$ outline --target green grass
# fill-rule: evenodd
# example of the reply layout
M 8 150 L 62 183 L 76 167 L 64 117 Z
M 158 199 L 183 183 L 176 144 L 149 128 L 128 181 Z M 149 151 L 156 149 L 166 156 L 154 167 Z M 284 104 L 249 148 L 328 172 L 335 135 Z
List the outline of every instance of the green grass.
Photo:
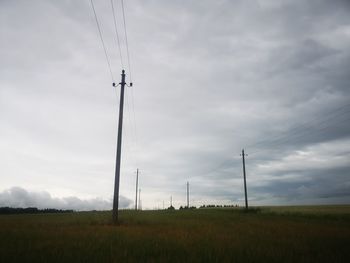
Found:
M 306 206 L 304 207 L 265 207 L 247 212 L 237 209 L 205 209 L 174 211 L 120 211 L 120 225 L 111 225 L 111 212 L 85 212 L 66 214 L 6 215 L 0 216 L 0 262 L 350 262 L 350 206 Z

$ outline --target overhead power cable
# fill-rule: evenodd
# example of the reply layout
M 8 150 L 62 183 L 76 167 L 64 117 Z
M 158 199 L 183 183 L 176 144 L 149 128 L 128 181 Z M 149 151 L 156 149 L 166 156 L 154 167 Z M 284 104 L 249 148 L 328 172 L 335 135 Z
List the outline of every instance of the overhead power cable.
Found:
M 112 11 L 113 15 L 114 25 L 116 35 L 117 43 L 119 51 L 120 58 L 122 70 L 124 67 L 124 65 L 122 55 L 120 42 L 118 30 L 117 25 L 115 11 L 114 4 L 114 0 L 109 1 L 111 2 Z
M 132 82 L 132 76 L 131 72 L 130 59 L 128 43 L 127 33 L 126 26 L 125 11 L 124 4 L 123 0 L 121 0 L 122 9 L 123 19 L 124 31 L 125 39 L 127 54 L 128 66 L 129 70 L 130 82 Z
M 334 110 L 322 115 L 320 118 L 314 118 L 310 121 L 295 126 L 286 131 L 289 133 L 284 133 L 276 137 L 265 140 L 263 140 L 248 146 L 250 148 L 260 148 L 264 146 L 274 146 L 288 142 L 307 135 L 315 135 L 314 131 L 311 131 L 312 128 L 320 132 L 328 129 L 333 128 L 333 125 L 326 125 L 336 118 L 343 117 L 347 117 L 349 112 L 349 108 L 350 104 L 346 104 Z M 256 153 L 262 151 L 262 149 L 251 152 L 251 154 Z
M 127 33 L 126 20 L 125 11 L 124 2 L 125 1 L 121 0 L 122 11 L 123 19 L 124 32 L 125 42 L 127 54 L 127 59 L 129 72 L 130 82 L 132 82 L 132 72 L 130 60 L 130 56 L 128 40 Z M 135 142 L 137 145 L 137 136 L 136 119 L 134 97 L 134 93 L 132 88 L 131 93 L 131 105 L 133 113 L 134 124 Z
M 106 47 L 103 39 L 101 30 L 100 26 L 95 9 L 94 5 L 93 0 L 90 0 L 91 4 L 95 19 L 99 34 L 100 38 L 103 48 L 105 55 L 105 56 L 109 70 L 111 76 L 112 82 L 115 82 L 114 79 L 111 67 L 111 64 L 108 55 Z

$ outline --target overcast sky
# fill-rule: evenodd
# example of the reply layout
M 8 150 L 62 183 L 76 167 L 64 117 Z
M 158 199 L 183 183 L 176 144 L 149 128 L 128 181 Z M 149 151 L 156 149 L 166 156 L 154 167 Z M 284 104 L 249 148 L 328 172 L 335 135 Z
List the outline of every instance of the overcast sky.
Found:
M 213 204 L 244 204 L 241 149 L 245 149 L 249 201 L 251 205 L 316 204 L 350 203 L 350 2 L 337 0 L 292 0 L 188 1 L 124 0 L 131 68 L 128 66 L 120 0 L 114 0 L 123 61 L 128 82 L 132 81 L 135 86 L 126 89 L 122 166 L 120 190 L 122 207 L 133 207 L 135 195 L 135 170 L 139 167 L 142 208 L 168 207 L 171 194 L 175 207 L 186 204 L 186 181 L 190 182 L 190 199 L 192 205 Z M 113 192 L 119 96 L 120 87 L 114 88 L 97 28 L 90 0 L 52 1 L 43 0 L 21 1 L 0 0 L 0 205 L 87 209 L 110 209 Z M 122 65 L 117 45 L 110 0 L 94 0 L 95 6 L 115 82 L 119 83 Z

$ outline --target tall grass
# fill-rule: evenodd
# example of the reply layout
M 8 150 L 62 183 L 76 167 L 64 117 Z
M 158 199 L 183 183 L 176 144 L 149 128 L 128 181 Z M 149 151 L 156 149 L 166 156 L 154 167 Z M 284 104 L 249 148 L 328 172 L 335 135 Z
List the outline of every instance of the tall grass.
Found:
M 252 213 L 245 213 L 238 209 L 205 209 L 174 211 L 121 211 L 119 226 L 111 224 L 111 212 L 85 212 L 66 214 L 8 215 L 0 216 L 0 262 L 350 262 L 350 253 L 348 248 L 350 243 L 350 206 L 338 208 L 310 208 L 305 211 L 305 207 L 295 208 L 282 207 L 278 208 L 263 208 Z

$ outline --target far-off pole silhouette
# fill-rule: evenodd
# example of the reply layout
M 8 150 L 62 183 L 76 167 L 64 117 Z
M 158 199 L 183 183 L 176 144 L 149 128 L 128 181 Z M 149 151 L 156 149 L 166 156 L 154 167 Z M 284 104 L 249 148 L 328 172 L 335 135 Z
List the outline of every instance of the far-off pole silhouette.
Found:
M 187 182 L 187 208 L 189 208 L 189 182 Z
M 244 149 L 242 149 L 242 152 L 241 157 L 242 155 L 243 169 L 244 183 L 245 199 L 245 208 L 248 209 L 248 202 L 247 193 L 246 178 L 245 160 L 245 156 L 248 156 L 244 153 Z
M 139 210 L 142 210 L 141 199 L 141 189 L 139 189 Z
M 137 167 L 136 176 L 136 191 L 135 206 L 135 210 L 137 210 L 138 200 L 138 180 L 139 170 Z

